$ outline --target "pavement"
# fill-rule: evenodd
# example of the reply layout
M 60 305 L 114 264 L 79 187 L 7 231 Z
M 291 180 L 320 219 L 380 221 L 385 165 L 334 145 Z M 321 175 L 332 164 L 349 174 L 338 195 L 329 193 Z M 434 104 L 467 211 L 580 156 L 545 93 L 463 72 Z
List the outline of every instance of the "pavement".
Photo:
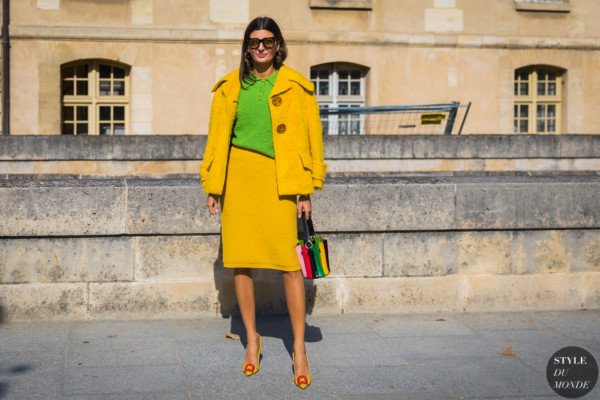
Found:
M 292 337 L 288 316 L 258 317 L 258 329 L 265 340 L 260 373 L 247 379 L 241 372 L 244 339 L 239 319 L 154 320 L 0 323 L 0 399 L 152 400 L 209 399 L 412 399 L 562 399 L 551 388 L 546 377 L 547 363 L 555 352 L 567 346 L 578 346 L 588 351 L 600 362 L 600 310 L 575 311 L 361 315 L 308 316 L 306 341 L 314 383 L 304 392 L 293 385 L 290 351 Z M 600 399 L 600 383 L 593 390 L 581 399 Z M 242 334 L 241 340 L 227 339 L 225 333 Z

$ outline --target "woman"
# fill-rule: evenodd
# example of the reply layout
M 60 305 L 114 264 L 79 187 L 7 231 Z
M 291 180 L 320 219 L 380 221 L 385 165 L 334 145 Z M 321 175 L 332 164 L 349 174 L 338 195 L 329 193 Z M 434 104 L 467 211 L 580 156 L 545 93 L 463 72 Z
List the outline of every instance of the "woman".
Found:
M 250 22 L 244 35 L 240 68 L 220 79 L 213 88 L 214 94 L 210 118 L 208 138 L 200 171 L 203 188 L 208 195 L 206 204 L 211 215 L 218 212 L 220 201 L 222 229 L 223 263 L 226 268 L 234 268 L 234 282 L 238 303 L 248 339 L 242 369 L 248 377 L 258 372 L 262 340 L 256 329 L 254 287 L 252 273 L 253 268 L 268 268 L 282 271 L 284 285 L 294 338 L 292 358 L 294 370 L 294 384 L 303 389 L 310 385 L 311 377 L 304 343 L 305 323 L 305 291 L 303 277 L 294 248 L 297 242 L 296 216 L 309 215 L 312 211 L 310 195 L 317 189 L 321 189 L 325 177 L 326 165 L 323 160 L 322 130 L 313 84 L 299 73 L 283 64 L 287 54 L 287 48 L 279 27 L 272 18 L 260 17 Z

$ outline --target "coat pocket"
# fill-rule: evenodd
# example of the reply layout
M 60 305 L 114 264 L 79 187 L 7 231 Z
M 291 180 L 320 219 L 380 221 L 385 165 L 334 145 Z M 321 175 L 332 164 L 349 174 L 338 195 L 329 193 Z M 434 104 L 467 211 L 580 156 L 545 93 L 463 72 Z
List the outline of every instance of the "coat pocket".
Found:
M 298 153 L 300 159 L 303 167 L 306 170 L 312 171 L 312 158 L 308 155 L 304 153 Z
M 201 180 L 205 181 L 212 165 L 214 161 L 215 157 L 213 154 L 210 159 L 206 160 L 203 160 L 203 161 L 200 166 L 200 170 Z

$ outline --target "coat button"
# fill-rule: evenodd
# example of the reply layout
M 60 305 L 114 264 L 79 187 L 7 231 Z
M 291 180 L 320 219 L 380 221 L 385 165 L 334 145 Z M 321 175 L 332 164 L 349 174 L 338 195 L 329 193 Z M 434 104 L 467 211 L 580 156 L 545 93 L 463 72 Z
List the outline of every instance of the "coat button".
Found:
M 278 105 L 279 107 L 282 103 L 282 98 L 279 96 L 274 96 L 272 99 L 272 104 L 277 107 Z
M 282 134 L 286 131 L 286 125 L 284 124 L 279 124 L 277 127 L 277 133 Z

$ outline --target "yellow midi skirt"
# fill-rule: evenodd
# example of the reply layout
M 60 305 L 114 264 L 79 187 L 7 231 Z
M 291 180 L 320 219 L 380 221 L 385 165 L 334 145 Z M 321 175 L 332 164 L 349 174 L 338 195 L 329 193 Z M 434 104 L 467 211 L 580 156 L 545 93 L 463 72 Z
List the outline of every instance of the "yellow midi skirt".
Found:
M 223 263 L 226 268 L 266 268 L 284 271 L 294 271 L 301 269 L 295 250 L 297 242 L 297 214 L 296 195 L 278 196 L 275 160 L 256 152 L 232 146 L 230 151 L 225 186 L 221 199 L 221 211 Z

